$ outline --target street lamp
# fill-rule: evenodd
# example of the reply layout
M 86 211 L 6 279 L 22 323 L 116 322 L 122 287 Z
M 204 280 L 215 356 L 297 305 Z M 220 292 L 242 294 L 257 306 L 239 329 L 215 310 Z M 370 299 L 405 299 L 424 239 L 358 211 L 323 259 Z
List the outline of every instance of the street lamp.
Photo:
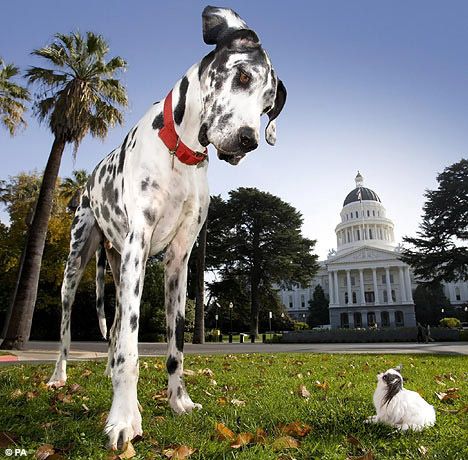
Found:
M 230 322 L 229 342 L 232 343 L 232 318 L 233 302 L 230 302 L 229 304 Z
M 269 311 L 269 323 L 270 339 L 271 337 L 272 328 L 271 325 L 272 317 L 272 313 L 273 312 Z

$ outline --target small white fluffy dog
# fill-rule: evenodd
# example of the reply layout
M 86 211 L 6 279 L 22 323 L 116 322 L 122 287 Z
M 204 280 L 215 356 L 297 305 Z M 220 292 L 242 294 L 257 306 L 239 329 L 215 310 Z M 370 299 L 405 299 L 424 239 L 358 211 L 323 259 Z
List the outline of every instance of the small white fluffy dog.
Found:
M 373 400 L 376 411 L 376 415 L 368 418 L 366 423 L 383 423 L 394 427 L 404 431 L 409 429 L 420 431 L 426 427 L 434 425 L 436 417 L 434 407 L 426 402 L 417 392 L 409 390 L 403 388 L 403 379 L 400 373 L 395 369 L 390 369 L 385 372 L 377 375 L 377 386 L 373 396 Z

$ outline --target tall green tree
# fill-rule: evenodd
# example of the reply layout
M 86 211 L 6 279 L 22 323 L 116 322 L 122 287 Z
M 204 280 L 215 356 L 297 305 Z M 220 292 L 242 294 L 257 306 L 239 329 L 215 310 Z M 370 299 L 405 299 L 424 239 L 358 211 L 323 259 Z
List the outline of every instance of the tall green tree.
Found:
M 444 295 L 443 286 L 439 283 L 432 283 L 430 284 L 419 284 L 416 288 L 413 296 L 415 307 L 415 313 L 417 322 L 425 325 L 427 324 L 437 326 L 442 318 L 448 314 L 442 313 L 442 309 L 446 310 L 450 308 L 450 300 Z
M 259 317 L 262 295 L 266 297 L 273 289 L 274 284 L 293 282 L 300 283 L 307 283 L 318 268 L 316 255 L 312 253 L 315 242 L 302 236 L 301 229 L 303 220 L 301 214 L 293 207 L 272 194 L 253 188 L 240 188 L 229 193 L 229 198 L 226 202 L 220 197 L 214 197 L 210 205 L 207 241 L 207 266 L 218 270 L 222 278 L 246 278 L 250 292 L 250 334 L 258 334 Z
M 423 282 L 441 283 L 441 281 L 468 280 L 468 160 L 464 159 L 446 168 L 437 178 L 439 185 L 437 190 L 429 190 L 425 192 L 426 201 L 423 208 L 423 219 L 416 237 L 404 237 L 403 240 L 412 246 L 404 249 L 401 255 L 401 259 L 412 267 L 416 276 Z
M 89 178 L 89 175 L 86 170 L 82 169 L 78 170 L 74 170 L 72 173 L 72 177 L 66 177 L 61 183 L 59 188 L 61 197 L 68 201 L 67 208 L 71 211 L 75 211 L 79 205 L 80 196 L 84 189 Z
M 314 290 L 313 294 L 313 298 L 309 302 L 309 318 L 308 322 L 311 327 L 320 325 L 329 324 L 329 300 L 326 295 L 321 285 L 317 285 Z
M 7 335 L 2 345 L 3 349 L 21 349 L 29 339 L 42 259 L 55 188 L 63 151 L 67 143 L 72 143 L 76 152 L 79 144 L 88 132 L 94 137 L 105 138 L 110 127 L 123 122 L 121 108 L 127 106 L 127 96 L 124 88 L 115 76 L 120 71 L 125 70 L 126 62 L 120 57 L 115 57 L 106 62 L 106 58 L 109 48 L 102 36 L 89 32 L 85 36 L 75 33 L 69 35 L 57 34 L 53 43 L 43 48 L 35 50 L 32 54 L 45 60 L 51 68 L 43 67 L 30 67 L 26 74 L 29 82 L 39 84 L 43 91 L 35 104 L 35 112 L 39 120 L 46 122 L 54 137 L 53 143 L 43 177 L 35 211 L 29 231 L 24 253 L 24 262 L 19 275 L 18 287 L 8 328 Z
M 25 103 L 30 100 L 29 91 L 17 83 L 12 80 L 19 74 L 19 68 L 11 64 L 6 64 L 0 57 L 0 121 L 6 128 L 12 137 L 20 126 L 26 126 L 26 122 L 23 117 L 26 107 Z

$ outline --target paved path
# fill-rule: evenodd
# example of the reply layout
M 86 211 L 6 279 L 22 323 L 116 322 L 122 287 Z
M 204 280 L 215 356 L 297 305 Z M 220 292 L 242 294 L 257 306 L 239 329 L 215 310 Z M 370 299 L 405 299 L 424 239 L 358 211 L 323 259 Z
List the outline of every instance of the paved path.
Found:
M 242 344 L 236 343 L 231 344 L 225 343 L 209 343 L 202 345 L 185 344 L 185 350 L 186 354 L 223 354 L 246 353 L 346 353 L 371 353 L 375 354 L 392 353 L 399 353 L 463 355 L 468 355 L 468 342 L 434 342 L 428 344 L 406 343 L 343 343 L 321 344 L 280 344 L 246 343 Z M 59 344 L 58 342 L 48 342 L 30 341 L 26 350 L 13 352 L 20 362 L 46 362 L 55 361 Z M 73 342 L 71 346 L 70 360 L 101 359 L 107 357 L 107 344 L 103 342 Z M 166 343 L 139 343 L 139 351 L 141 356 L 166 356 Z

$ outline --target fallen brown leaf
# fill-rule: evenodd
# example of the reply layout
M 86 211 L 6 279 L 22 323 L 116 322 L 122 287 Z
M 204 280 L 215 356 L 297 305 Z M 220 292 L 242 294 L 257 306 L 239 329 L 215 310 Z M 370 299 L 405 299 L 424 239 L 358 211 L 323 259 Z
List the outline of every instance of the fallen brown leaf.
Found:
M 266 431 L 262 428 L 257 428 L 254 439 L 254 442 L 257 444 L 265 444 L 267 439 L 267 435 Z
M 231 405 L 232 403 L 233 405 L 238 407 L 245 406 L 246 404 L 246 402 L 242 400 L 236 399 L 232 399 L 231 401 Z
M 362 445 L 360 441 L 355 437 L 352 435 L 348 435 L 347 437 L 347 441 L 348 443 L 360 448 L 362 447 Z
M 71 394 L 79 392 L 81 390 L 81 386 L 79 384 L 75 383 L 71 385 L 70 386 L 67 392 Z
M 0 432 L 0 448 L 5 448 L 16 444 L 15 442 L 16 436 L 11 433 L 4 432 Z
M 208 368 L 203 369 L 199 370 L 199 373 L 206 376 L 211 377 L 215 376 L 214 375 L 214 372 L 210 369 Z
M 304 437 L 308 435 L 312 430 L 311 426 L 301 422 L 296 421 L 285 425 L 282 425 L 279 427 L 282 434 L 291 436 L 296 437 Z
M 426 455 L 428 451 L 426 447 L 421 445 L 421 446 L 418 447 L 418 451 L 422 456 L 426 456 Z
M 315 383 L 315 387 L 322 390 L 326 391 L 329 389 L 329 385 L 325 380 L 322 384 L 321 382 L 317 380 Z
M 181 445 L 174 448 L 165 449 L 163 450 L 163 454 L 168 458 L 172 460 L 183 460 L 187 458 L 195 452 L 197 450 L 185 445 Z
M 223 441 L 225 440 L 234 441 L 235 437 L 235 433 L 223 424 L 221 423 L 216 423 L 215 426 L 216 433 L 219 440 Z
M 239 448 L 244 446 L 250 443 L 254 440 L 254 437 L 252 433 L 247 432 L 243 432 L 238 434 L 235 440 L 231 443 L 231 447 L 234 448 Z
M 163 416 L 155 416 L 154 419 L 155 422 L 160 423 L 165 421 L 165 417 Z
M 228 399 L 225 397 L 220 397 L 217 399 L 217 403 L 220 405 L 226 405 L 228 403 Z
M 128 459 L 133 458 L 136 454 L 136 452 L 131 442 L 129 440 L 123 447 L 123 452 L 118 455 L 118 458 L 121 459 Z
M 18 388 L 19 389 L 15 389 L 10 395 L 11 400 L 12 399 L 16 399 L 22 396 L 23 394 L 22 390 Z
M 195 376 L 196 374 L 196 372 L 192 370 L 186 369 L 184 369 L 183 374 L 185 376 Z
M 302 385 L 299 385 L 297 392 L 300 397 L 308 399 L 311 395 L 311 393 L 309 392 L 304 384 L 300 384 Z
M 35 454 L 35 458 L 38 460 L 45 460 L 54 454 L 55 454 L 55 450 L 53 446 L 50 444 L 44 444 L 38 448 Z
M 89 369 L 85 369 L 81 375 L 81 377 L 89 377 L 93 372 L 90 370 Z
M 274 451 L 278 451 L 288 449 L 295 449 L 299 448 L 300 444 L 300 442 L 294 438 L 290 436 L 282 436 L 282 437 L 275 439 L 271 445 L 271 447 Z

